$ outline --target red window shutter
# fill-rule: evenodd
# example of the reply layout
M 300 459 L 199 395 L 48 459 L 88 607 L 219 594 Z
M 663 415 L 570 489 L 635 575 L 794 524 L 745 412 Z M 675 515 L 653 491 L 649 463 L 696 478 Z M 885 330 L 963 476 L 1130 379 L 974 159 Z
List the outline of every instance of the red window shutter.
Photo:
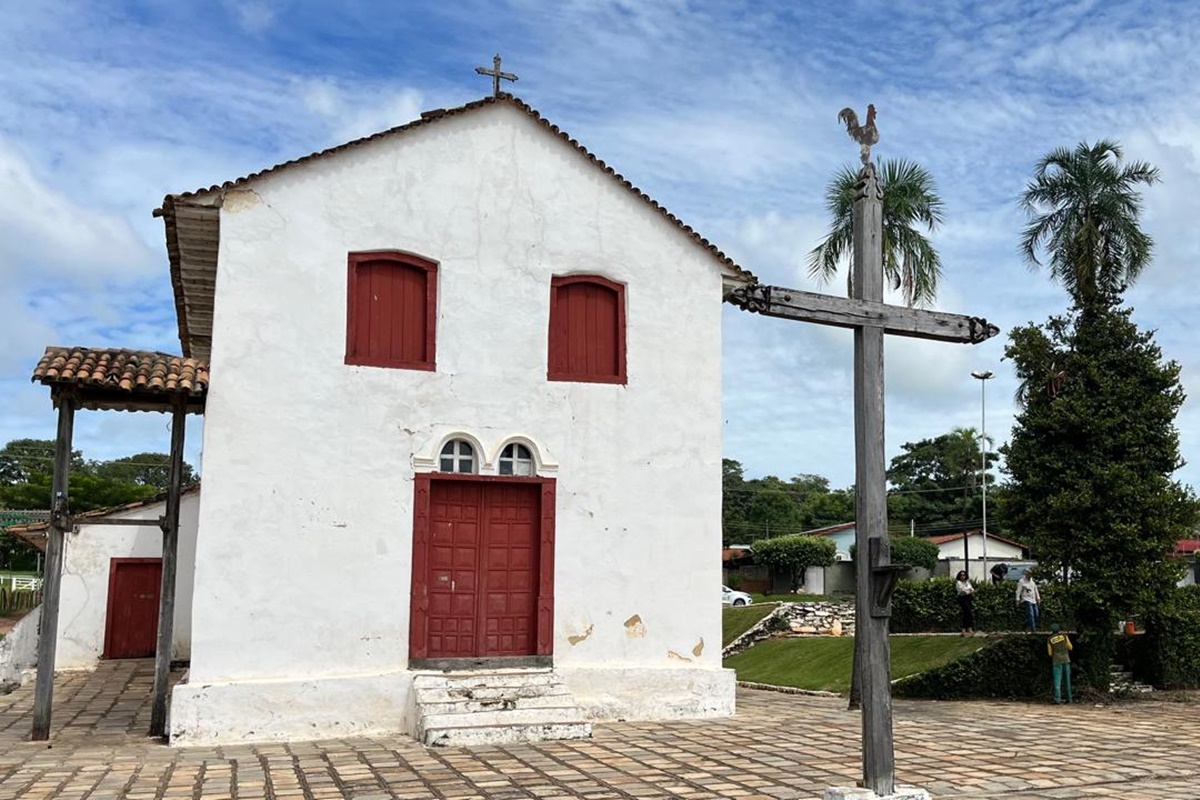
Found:
M 407 254 L 390 252 L 350 253 L 349 272 L 346 364 L 434 370 L 436 316 L 436 264 Z
M 621 383 L 626 383 L 624 286 L 597 276 L 568 276 L 552 278 L 548 364 L 549 380 Z

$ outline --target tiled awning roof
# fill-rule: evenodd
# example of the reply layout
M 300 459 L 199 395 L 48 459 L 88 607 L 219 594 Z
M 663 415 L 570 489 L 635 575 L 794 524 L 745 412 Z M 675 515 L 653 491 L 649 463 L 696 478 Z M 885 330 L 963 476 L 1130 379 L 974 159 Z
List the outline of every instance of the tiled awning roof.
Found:
M 158 352 L 121 349 L 74 348 L 49 346 L 35 369 L 31 380 L 52 387 L 57 393 L 67 389 L 75 390 L 79 397 L 80 407 L 125 410 L 167 410 L 172 398 L 184 395 L 191 410 L 202 409 L 209 381 L 208 364 L 202 361 Z

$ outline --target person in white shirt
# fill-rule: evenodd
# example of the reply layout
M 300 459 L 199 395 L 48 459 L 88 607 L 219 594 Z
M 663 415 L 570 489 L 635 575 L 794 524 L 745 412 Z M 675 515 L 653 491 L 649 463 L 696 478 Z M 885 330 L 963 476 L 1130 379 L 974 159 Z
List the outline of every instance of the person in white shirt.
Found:
M 956 575 L 955 586 L 962 616 L 962 636 L 974 636 L 973 597 L 975 590 L 973 585 L 970 581 L 966 571 L 961 571 Z
M 1016 601 L 1019 606 L 1023 606 L 1026 619 L 1026 632 L 1032 632 L 1036 630 L 1038 621 L 1040 600 L 1040 593 L 1036 584 L 1033 579 L 1030 571 L 1026 571 L 1017 584 L 1016 593 Z

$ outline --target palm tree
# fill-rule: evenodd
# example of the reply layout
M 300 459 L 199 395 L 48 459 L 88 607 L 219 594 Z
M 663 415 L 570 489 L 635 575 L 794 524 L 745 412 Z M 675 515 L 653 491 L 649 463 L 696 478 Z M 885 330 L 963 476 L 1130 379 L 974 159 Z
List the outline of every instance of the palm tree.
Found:
M 927 238 L 918 229 L 919 225 L 932 233 L 942 221 L 942 200 L 936 193 L 933 177 L 925 168 L 913 162 L 902 160 L 881 160 L 879 171 L 883 194 L 882 224 L 884 269 L 894 288 L 903 287 L 905 300 L 909 306 L 927 304 L 935 298 L 941 271 L 940 257 Z M 826 190 L 825 205 L 832 218 L 829 234 L 809 255 L 809 271 L 811 276 L 827 281 L 836 274 L 839 264 L 852 253 L 852 216 L 858 172 L 850 167 L 844 167 L 835 174 Z
M 1073 149 L 1057 148 L 1038 161 L 1034 177 L 1019 201 L 1030 220 L 1022 235 L 1021 250 L 1031 270 L 1042 266 L 1037 251 L 1046 250 L 1051 279 L 1063 285 L 1077 305 L 1082 306 L 1099 297 L 1119 294 L 1125 286 L 1135 280 L 1151 259 L 1153 240 L 1138 228 L 1142 204 L 1137 185 L 1151 185 L 1160 181 L 1158 169 L 1145 162 L 1121 163 L 1123 153 L 1119 143 L 1102 139 L 1093 145 L 1082 142 Z

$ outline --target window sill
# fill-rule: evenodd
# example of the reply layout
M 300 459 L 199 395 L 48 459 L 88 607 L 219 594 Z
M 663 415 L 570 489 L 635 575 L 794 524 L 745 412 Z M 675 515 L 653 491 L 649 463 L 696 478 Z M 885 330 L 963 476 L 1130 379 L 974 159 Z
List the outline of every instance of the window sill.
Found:
M 379 361 L 369 360 L 346 356 L 344 361 L 345 365 L 354 366 L 413 370 L 424 371 L 436 371 L 436 362 Z
M 591 375 L 577 375 L 548 373 L 547 380 L 554 382 L 593 383 L 627 385 L 627 379 L 625 375 L 613 376 Z

